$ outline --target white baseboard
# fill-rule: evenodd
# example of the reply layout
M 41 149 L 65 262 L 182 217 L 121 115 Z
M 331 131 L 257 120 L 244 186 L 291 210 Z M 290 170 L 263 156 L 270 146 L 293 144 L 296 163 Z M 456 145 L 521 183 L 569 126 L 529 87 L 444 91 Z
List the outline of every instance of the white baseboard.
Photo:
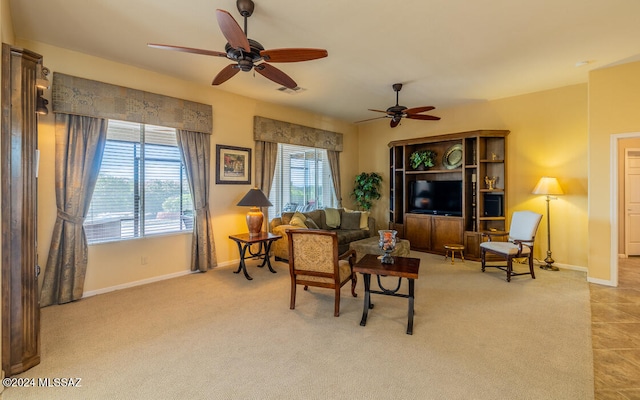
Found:
M 590 283 L 592 283 L 602 285 L 615 287 L 616 285 L 610 280 L 606 280 L 595 278 L 587 277 L 587 281 Z
M 143 285 L 168 279 L 170 279 L 186 275 L 193 273 L 197 273 L 197 271 L 186 270 L 173 273 L 169 274 L 150 278 L 137 281 L 129 282 L 122 284 L 110 287 L 84 292 L 82 298 L 85 298 L 114 291 L 137 286 Z M 231 265 L 238 265 L 239 259 L 235 260 L 232 260 L 218 264 L 217 267 L 223 267 Z
M 223 267 L 230 266 L 232 265 L 237 267 L 239 265 L 240 259 L 234 259 L 236 260 L 231 260 L 224 262 L 218 264 L 217 267 Z
M 588 276 L 588 268 L 585 267 L 566 264 L 556 263 L 552 264 L 561 269 L 566 269 L 579 271 L 587 273 L 587 279 L 586 277 L 587 282 L 601 285 L 612 286 L 616 286 L 612 281 L 594 278 Z M 540 262 L 536 260 L 536 265 L 545 265 L 545 262 Z
M 584 272 L 588 272 L 588 270 L 586 267 L 567 264 L 565 264 L 554 262 L 553 265 L 559 268 L 564 269 L 574 270 Z M 545 263 L 540 261 L 536 260 L 537 261 L 533 264 L 539 265 L 545 265 Z
M 567 264 L 561 264 L 555 263 L 553 264 L 557 266 L 560 268 L 579 271 L 584 272 L 588 272 L 588 269 L 586 267 L 573 265 Z
M 164 280 L 178 277 L 190 274 L 195 272 L 190 270 L 187 270 L 174 273 L 150 278 L 137 281 L 129 282 L 122 284 L 105 288 L 99 289 L 92 291 L 84 292 L 82 298 L 85 298 L 114 291 L 123 289 L 147 284 Z

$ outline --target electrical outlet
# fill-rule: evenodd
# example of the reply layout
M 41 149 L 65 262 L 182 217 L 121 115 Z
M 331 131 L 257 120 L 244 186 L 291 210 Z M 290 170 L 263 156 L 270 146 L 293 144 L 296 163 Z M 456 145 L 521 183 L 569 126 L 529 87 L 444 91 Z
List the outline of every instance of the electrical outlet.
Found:
M 141 265 L 146 265 L 148 261 L 146 256 L 142 256 L 141 259 Z

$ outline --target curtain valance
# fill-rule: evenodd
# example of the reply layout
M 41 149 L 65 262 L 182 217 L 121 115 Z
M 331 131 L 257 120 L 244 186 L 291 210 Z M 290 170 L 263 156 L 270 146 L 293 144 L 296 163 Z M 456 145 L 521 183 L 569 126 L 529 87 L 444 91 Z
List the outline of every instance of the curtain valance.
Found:
M 211 134 L 212 130 L 212 106 L 208 105 L 148 92 L 81 78 L 54 72 L 52 93 L 53 113 L 59 113 L 113 119 L 142 123 Z
M 337 151 L 343 151 L 343 135 L 339 133 L 308 127 L 258 116 L 254 116 L 254 140 L 259 141 L 290 144 Z

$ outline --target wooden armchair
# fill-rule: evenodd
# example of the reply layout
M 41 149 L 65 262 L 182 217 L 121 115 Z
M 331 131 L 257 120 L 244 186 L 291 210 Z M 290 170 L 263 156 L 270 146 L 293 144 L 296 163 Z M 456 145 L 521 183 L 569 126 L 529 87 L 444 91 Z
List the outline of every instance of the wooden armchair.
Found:
M 535 235 L 542 216 L 541 214 L 529 211 L 521 211 L 513 213 L 509 232 L 486 232 L 483 235 L 488 237 L 489 241 L 480 243 L 482 272 L 485 272 L 485 268 L 492 267 L 506 271 L 507 275 L 507 282 L 510 282 L 512 276 L 531 274 L 532 279 L 536 279 L 533 266 L 533 250 Z M 517 273 L 513 271 L 512 263 L 514 258 L 528 258 L 529 272 L 521 272 Z M 506 265 L 486 265 L 486 253 L 488 252 L 498 256 L 506 260 Z M 493 241 L 491 237 L 500 236 L 507 237 L 507 241 Z
M 350 250 L 341 255 L 338 254 L 338 241 L 336 232 L 320 230 L 291 229 L 286 231 L 289 245 L 289 265 L 291 280 L 291 290 L 290 309 L 295 309 L 296 293 L 296 285 L 304 285 L 304 291 L 310 286 L 327 288 L 335 290 L 335 297 L 334 316 L 339 317 L 340 301 L 340 290 L 347 282 L 351 281 L 351 294 L 356 297 L 355 289 L 357 278 L 352 269 L 355 262 L 356 254 L 354 250 Z

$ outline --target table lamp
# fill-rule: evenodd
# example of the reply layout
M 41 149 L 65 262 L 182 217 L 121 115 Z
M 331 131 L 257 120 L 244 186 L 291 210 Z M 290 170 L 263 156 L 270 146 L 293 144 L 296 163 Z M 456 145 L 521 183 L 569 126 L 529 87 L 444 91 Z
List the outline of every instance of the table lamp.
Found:
M 540 268 L 549 270 L 558 271 L 558 267 L 553 266 L 554 261 L 552 257 L 552 253 L 550 247 L 550 221 L 549 204 L 551 199 L 557 199 L 556 195 L 562 195 L 564 193 L 557 180 L 555 177 L 541 177 L 532 193 L 546 196 L 547 226 L 547 256 L 544 261 L 545 265 L 541 265 Z
M 267 207 L 272 206 L 272 204 L 262 191 L 256 187 L 249 190 L 249 191 L 237 204 L 237 206 L 247 206 L 251 207 L 246 217 L 247 224 L 250 236 L 257 236 L 261 234 L 264 216 L 259 207 Z

